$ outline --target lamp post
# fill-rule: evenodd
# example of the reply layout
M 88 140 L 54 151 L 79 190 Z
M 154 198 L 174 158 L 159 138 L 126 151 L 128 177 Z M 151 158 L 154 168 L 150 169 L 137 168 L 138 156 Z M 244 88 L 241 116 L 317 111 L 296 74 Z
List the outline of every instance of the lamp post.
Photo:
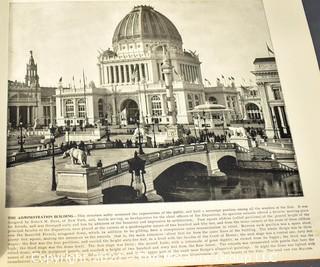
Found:
M 144 152 L 142 148 L 141 136 L 140 129 L 140 123 L 139 116 L 139 112 L 137 112 L 135 117 L 135 121 L 137 125 L 138 129 L 138 139 L 139 149 L 139 153 L 140 155 L 144 154 Z
M 135 179 L 136 187 L 135 189 L 137 193 L 138 198 L 146 194 L 147 189 L 144 177 L 146 160 L 144 160 L 139 157 L 137 152 L 135 150 L 134 156 L 135 157 L 129 160 L 128 161 L 129 167 L 129 171 L 132 175 L 131 182 L 130 186 L 133 187 L 134 177 Z M 144 190 L 142 190 L 142 185 L 143 183 Z
M 68 125 L 65 129 L 65 131 L 67 135 L 67 139 L 64 141 L 68 144 L 69 144 L 69 140 L 70 128 Z
M 155 129 L 155 123 L 156 123 L 158 119 L 156 118 L 152 118 L 153 135 L 154 139 L 153 142 L 154 140 L 153 144 L 154 142 L 153 147 L 156 148 L 157 146 L 156 142 Z
M 206 115 L 204 110 L 202 115 L 203 115 L 204 126 L 205 130 L 205 137 L 207 142 L 209 142 L 208 131 L 206 123 Z
M 105 114 L 106 129 L 107 141 L 110 142 L 111 140 L 110 139 L 110 135 L 108 123 L 108 113 Z
M 56 184 L 55 167 L 55 149 L 54 151 L 55 136 L 54 134 L 56 129 L 52 125 L 50 129 L 50 139 L 52 147 L 52 186 L 51 191 L 56 191 L 57 184 Z
M 19 152 L 25 152 L 25 150 L 23 146 L 23 145 L 25 142 L 25 136 L 22 135 L 23 124 L 21 121 L 19 124 L 20 132 L 20 136 L 18 138 L 18 143 L 20 146 Z
M 223 140 L 224 138 L 226 142 L 225 128 L 225 117 L 223 111 L 222 113 L 222 120 L 223 134 Z

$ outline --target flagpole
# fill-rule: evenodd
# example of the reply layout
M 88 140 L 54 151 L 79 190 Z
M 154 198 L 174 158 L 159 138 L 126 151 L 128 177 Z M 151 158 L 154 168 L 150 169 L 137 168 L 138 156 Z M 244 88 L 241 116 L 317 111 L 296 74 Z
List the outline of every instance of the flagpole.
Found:
M 85 81 L 84 68 L 83 71 L 83 79 L 84 89 L 84 93 L 85 109 L 85 125 L 84 129 L 87 125 L 87 108 L 86 93 L 86 86 Z

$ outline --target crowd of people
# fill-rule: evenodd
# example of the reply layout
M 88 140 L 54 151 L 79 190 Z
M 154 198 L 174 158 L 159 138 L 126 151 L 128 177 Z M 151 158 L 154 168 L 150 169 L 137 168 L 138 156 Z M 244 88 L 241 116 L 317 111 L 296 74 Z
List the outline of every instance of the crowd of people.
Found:
M 62 152 L 64 152 L 72 148 L 77 148 L 81 150 L 86 152 L 88 156 L 89 154 L 90 156 L 90 149 L 85 144 L 83 141 L 81 141 L 78 143 L 74 141 L 70 141 L 65 144 L 63 142 L 60 144 L 60 148 Z

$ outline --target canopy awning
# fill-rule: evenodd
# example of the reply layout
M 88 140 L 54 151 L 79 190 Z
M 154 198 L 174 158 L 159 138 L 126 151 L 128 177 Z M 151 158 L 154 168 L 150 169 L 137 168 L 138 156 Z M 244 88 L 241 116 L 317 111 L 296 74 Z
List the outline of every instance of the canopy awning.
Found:
M 187 111 L 192 113 L 207 112 L 220 112 L 231 111 L 231 109 L 227 109 L 224 105 L 218 104 L 207 103 L 203 104 L 195 106 L 193 110 Z

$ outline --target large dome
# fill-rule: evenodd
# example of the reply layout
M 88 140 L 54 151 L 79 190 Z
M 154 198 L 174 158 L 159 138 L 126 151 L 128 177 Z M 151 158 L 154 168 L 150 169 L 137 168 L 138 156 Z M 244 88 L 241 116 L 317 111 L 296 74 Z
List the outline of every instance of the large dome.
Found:
M 182 43 L 182 39 L 178 31 L 172 22 L 167 18 L 163 15 L 156 11 L 150 6 L 135 6 L 133 10 L 122 19 L 116 28 L 114 33 L 112 42 L 115 44 L 121 41 L 126 40 L 146 39 L 149 40 L 160 40 L 173 41 L 177 42 Z

